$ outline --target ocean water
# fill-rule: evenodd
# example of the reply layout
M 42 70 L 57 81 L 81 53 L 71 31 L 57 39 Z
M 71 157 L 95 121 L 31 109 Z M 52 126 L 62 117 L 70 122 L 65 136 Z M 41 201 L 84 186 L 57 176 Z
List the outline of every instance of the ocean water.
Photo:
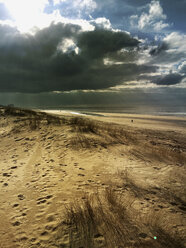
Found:
M 75 107 L 76 106 L 72 107 L 65 107 L 49 109 L 42 109 L 45 111 L 49 113 L 53 113 L 55 112 L 57 114 L 68 113 L 76 115 L 87 115 L 104 116 L 104 113 L 125 114 L 137 114 L 146 115 L 165 116 L 179 116 L 186 117 L 186 110 L 184 111 L 179 111 L 175 108 L 173 109 L 167 108 L 169 109 L 162 108 L 164 109 L 156 108 L 131 108 L 111 107 L 77 107 L 79 106 Z

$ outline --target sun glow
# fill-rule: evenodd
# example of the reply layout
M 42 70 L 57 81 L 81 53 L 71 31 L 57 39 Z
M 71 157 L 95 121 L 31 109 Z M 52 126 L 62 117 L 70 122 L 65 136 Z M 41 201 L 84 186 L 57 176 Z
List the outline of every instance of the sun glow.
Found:
M 35 26 L 44 26 L 44 22 L 46 22 L 46 18 L 42 18 L 45 16 L 44 11 L 45 6 L 48 4 L 48 0 L 5 0 L 3 1 L 10 13 L 13 19 L 14 24 L 17 26 L 20 31 L 25 32 L 26 32 Z
M 51 1 L 49 0 L 0 0 L 0 3 L 6 4 L 5 5 L 8 10 L 11 17 L 11 21 L 10 19 L 4 20 L 0 20 L 0 23 L 8 24 L 9 25 L 15 27 L 22 33 L 29 33 L 34 34 L 38 29 L 42 29 L 46 27 L 50 26 L 51 22 L 55 24 L 60 22 L 63 23 L 70 23 L 72 24 L 81 26 L 82 30 L 87 31 L 91 31 L 95 29 L 95 28 L 89 21 L 77 18 L 78 19 L 74 18 L 63 17 L 61 14 L 60 9 L 56 9 L 52 12 L 48 13 L 45 12 L 45 7 L 51 5 Z M 58 3 L 67 0 L 53 0 L 53 4 Z M 78 53 L 77 49 L 75 52 Z

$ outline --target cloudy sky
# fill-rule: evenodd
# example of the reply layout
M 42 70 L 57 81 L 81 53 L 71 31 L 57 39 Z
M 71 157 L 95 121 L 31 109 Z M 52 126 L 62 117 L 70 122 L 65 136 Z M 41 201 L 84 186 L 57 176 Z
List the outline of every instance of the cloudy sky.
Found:
M 170 0 L 63 0 L 0 0 L 0 104 L 14 103 L 18 105 L 41 107 L 52 107 L 66 105 L 83 105 L 130 106 L 138 108 L 142 106 L 178 106 L 180 111 L 186 111 L 186 30 L 185 26 L 186 0 Z

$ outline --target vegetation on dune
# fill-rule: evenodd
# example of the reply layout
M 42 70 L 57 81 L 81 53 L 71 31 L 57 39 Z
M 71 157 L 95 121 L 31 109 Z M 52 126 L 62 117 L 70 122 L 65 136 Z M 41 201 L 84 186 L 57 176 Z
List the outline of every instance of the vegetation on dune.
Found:
M 185 202 L 182 195 L 172 189 L 164 187 L 157 193 L 151 188 L 141 188 L 127 170 L 118 173 L 118 177 L 122 180 L 122 185 L 100 187 L 96 193 L 83 196 L 83 198 L 65 206 L 65 213 L 63 217 L 63 221 L 59 228 L 55 242 L 61 238 L 63 234 L 63 230 L 67 230 L 68 236 L 68 245 L 58 247 L 83 248 L 149 248 L 184 248 L 184 240 L 172 229 L 173 221 L 169 220 L 165 210 L 161 209 L 157 212 L 151 207 L 145 208 L 149 210 L 145 214 L 139 206 L 141 200 L 149 199 L 149 195 L 157 194 L 160 202 L 166 201 L 169 205 L 179 204 L 181 210 L 185 211 Z M 170 163 L 176 166 L 182 167 L 185 165 L 186 157 L 185 145 L 184 141 L 179 142 L 167 134 L 159 132 L 158 134 L 153 132 L 134 129 L 126 126 L 112 123 L 112 124 L 82 117 L 60 116 L 52 115 L 42 112 L 16 108 L 9 107 L 1 109 L 1 116 L 5 119 L 0 125 L 7 125 L 11 122 L 11 127 L 6 134 L 2 133 L 2 135 L 8 135 L 12 132 L 19 133 L 24 130 L 37 133 L 39 129 L 50 130 L 53 125 L 60 133 L 61 128 L 67 130 L 66 135 L 71 149 L 78 150 L 103 149 L 116 148 L 117 155 L 122 153 L 137 161 L 147 162 L 150 160 L 157 163 L 155 169 L 159 170 L 158 165 L 163 162 Z M 182 177 L 180 173 L 179 177 L 180 181 Z
M 6 107 L 2 116 L 12 116 L 16 117 L 15 124 L 13 128 L 13 132 L 20 132 L 22 128 L 28 126 L 31 131 L 38 130 L 41 126 L 45 125 L 47 126 L 51 125 L 62 126 L 70 127 L 72 135 L 69 140 L 73 149 L 92 149 L 98 147 L 108 148 L 109 146 L 118 145 L 130 146 L 130 155 L 135 157 L 141 160 L 146 160 L 151 159 L 159 161 L 170 162 L 176 163 L 182 167 L 185 163 L 186 159 L 186 155 L 185 144 L 182 145 L 174 140 L 170 140 L 170 142 L 166 144 L 167 137 L 163 137 L 164 134 L 161 134 L 161 139 L 159 139 L 157 134 L 150 133 L 148 139 L 145 132 L 144 135 L 142 130 L 137 131 L 127 127 L 123 125 L 112 123 L 112 124 L 83 117 L 58 116 L 49 114 L 42 112 L 32 110 L 9 107 Z
M 115 247 L 146 248 L 152 247 L 153 248 L 184 248 L 183 240 L 174 233 L 169 222 L 164 222 L 165 220 L 163 210 L 157 213 L 153 210 L 147 213 L 145 217 L 135 208 L 135 200 L 131 200 L 129 196 L 123 192 L 118 192 L 114 187 L 108 187 L 102 192 L 83 197 L 83 200 L 74 203 L 66 206 L 65 219 L 61 225 L 61 229 L 66 225 L 69 231 L 69 247 L 75 248 L 80 247 L 98 248 L 100 247 L 111 248 Z M 60 230 L 57 237 L 60 238 Z

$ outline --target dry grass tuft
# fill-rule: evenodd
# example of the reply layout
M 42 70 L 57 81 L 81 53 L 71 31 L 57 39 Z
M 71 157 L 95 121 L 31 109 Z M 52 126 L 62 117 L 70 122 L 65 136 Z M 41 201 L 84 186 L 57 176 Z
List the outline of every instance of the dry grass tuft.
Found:
M 70 119 L 69 124 L 72 125 L 72 131 L 84 133 L 91 133 L 98 134 L 99 126 L 97 122 L 95 121 L 80 117 L 75 117 Z
M 58 125 L 67 124 L 67 120 L 64 118 L 53 115 L 50 115 L 43 112 L 39 112 L 32 110 L 19 108 L 9 107 L 5 107 L 4 109 L 3 116 L 10 116 L 17 117 L 17 119 L 13 120 L 13 123 L 20 123 L 20 125 L 18 126 L 13 127 L 13 131 L 18 132 L 19 132 L 18 128 L 19 129 L 23 126 L 22 124 L 24 123 L 24 126 L 28 126 L 32 132 L 33 131 L 38 129 L 43 125 Z
M 121 144 L 123 145 L 127 145 L 130 143 L 136 143 L 136 141 L 135 137 L 131 135 L 128 131 L 124 130 L 123 126 L 117 125 L 119 124 L 114 124 L 110 125 L 110 124 L 99 121 L 91 120 L 86 118 L 80 117 L 75 117 L 70 119 L 68 124 L 72 127 L 71 132 L 72 130 L 73 135 L 71 139 L 71 143 L 74 149 L 84 148 L 88 149 L 100 146 L 106 148 L 109 146 Z
M 175 144 L 175 146 L 171 145 L 167 146 L 169 145 L 160 144 L 155 146 L 148 144 L 143 144 L 142 142 L 142 145 L 136 149 L 135 146 L 131 152 L 134 156 L 142 160 L 147 160 L 147 159 L 164 162 L 165 163 L 169 162 L 178 164 L 183 165 L 186 163 L 186 154 L 182 150 L 177 148 Z
M 9 107 L 5 107 L 4 114 L 4 115 L 17 116 L 23 117 L 24 116 L 33 116 L 37 115 L 37 112 L 32 110 L 20 108 Z
M 145 248 L 149 247 L 156 248 L 183 248 L 184 246 L 182 242 L 169 228 L 168 224 L 164 225 L 162 223 L 163 217 L 163 213 L 159 212 L 158 214 L 153 212 L 149 213 L 147 218 L 140 218 L 140 213 L 133 208 L 133 202 L 123 193 L 117 193 L 114 188 L 110 187 L 103 192 L 84 197 L 83 200 L 70 205 L 66 206 L 65 222 L 68 227 L 69 233 L 69 247 L 75 248 L 80 247 L 98 248 L 99 247 L 111 248 L 116 247 Z M 152 239 L 157 235 L 157 240 Z

